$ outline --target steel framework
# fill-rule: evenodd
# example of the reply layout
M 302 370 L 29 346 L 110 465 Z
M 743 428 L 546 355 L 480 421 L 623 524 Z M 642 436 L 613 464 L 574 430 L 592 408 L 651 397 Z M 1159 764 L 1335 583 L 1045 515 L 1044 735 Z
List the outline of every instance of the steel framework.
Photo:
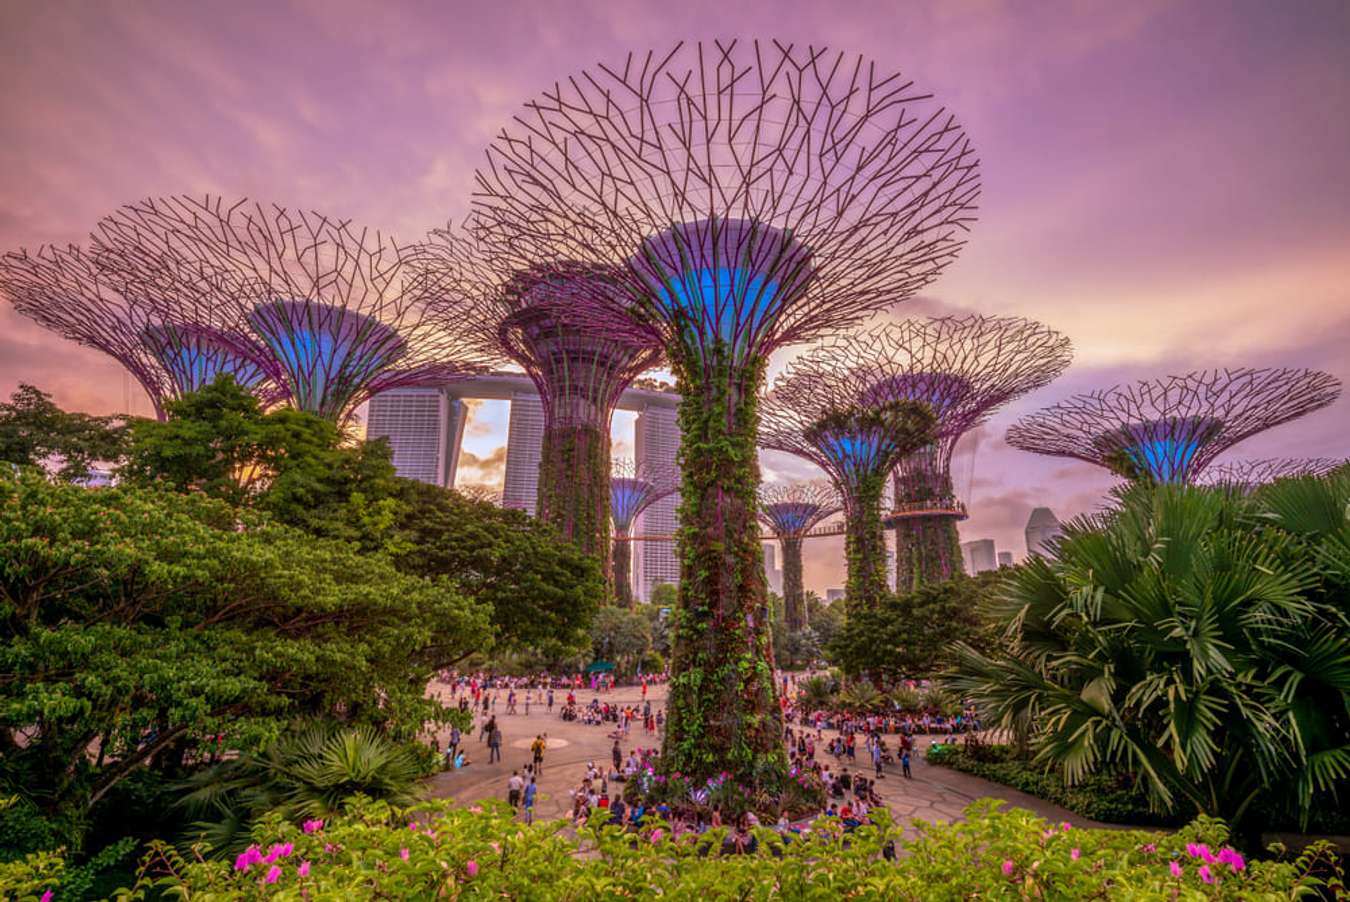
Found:
M 885 523 L 896 530 L 897 590 L 916 589 L 922 584 L 949 579 L 962 570 L 957 521 L 964 517 L 964 507 L 956 497 L 950 471 L 952 454 L 959 439 L 1004 404 L 1049 383 L 1067 368 L 1073 356 L 1069 338 L 1039 323 L 1023 318 L 970 315 L 924 319 L 909 319 L 855 334 L 835 346 L 833 359 L 817 361 L 819 369 L 841 367 L 871 372 L 870 401 L 910 400 L 925 403 L 937 417 L 937 440 L 902 458 L 895 469 L 893 514 Z
M 979 192 L 976 156 L 955 118 L 902 77 L 822 47 L 733 42 L 677 45 L 669 53 L 638 55 L 570 77 L 530 102 L 490 146 L 474 200 L 474 227 L 495 254 L 519 268 L 571 259 L 619 267 L 623 293 L 578 304 L 571 314 L 607 332 L 661 345 L 682 389 L 681 573 L 663 766 L 702 778 L 725 770 L 746 781 L 785 763 L 773 680 L 765 586 L 756 516 L 755 406 L 768 354 L 777 347 L 830 333 L 909 296 L 934 278 L 958 253 Z
M 786 624 L 790 632 L 799 632 L 808 624 L 803 583 L 802 542 L 809 532 L 842 508 L 838 493 L 828 481 L 821 481 L 787 484 L 761 484 L 758 495 L 760 520 L 779 542 L 782 553 L 784 611 Z
M 630 608 L 634 605 L 631 570 L 632 528 L 638 516 L 651 505 L 675 492 L 678 488 L 678 473 L 649 461 L 639 465 L 623 459 L 613 461 L 610 483 L 611 498 L 610 508 L 615 532 L 611 573 L 612 590 L 617 603 Z
M 176 196 L 129 204 L 100 223 L 97 238 L 100 262 L 123 284 L 136 285 L 164 319 L 264 347 L 267 372 L 297 408 L 343 423 L 370 396 L 395 387 L 442 383 L 483 369 L 493 358 L 472 330 L 445 329 L 446 309 L 454 303 L 465 321 L 478 317 L 472 299 L 439 300 L 440 316 L 431 316 L 428 302 L 435 287 L 414 264 L 422 258 L 418 245 L 402 245 L 382 234 L 324 214 L 219 198 Z M 204 272 L 220 279 L 212 292 L 199 290 Z
M 1198 480 L 1201 484 L 1232 486 L 1247 492 L 1258 487 L 1281 479 L 1307 477 L 1321 477 L 1350 464 L 1350 460 L 1343 458 L 1266 458 L 1217 463 L 1210 466 Z
M 1043 454 L 1075 458 L 1107 468 L 1126 478 L 1171 483 L 1190 483 L 1219 455 L 1244 439 L 1333 403 L 1340 393 L 1341 381 L 1326 373 L 1302 369 L 1262 369 L 1240 368 L 1192 372 L 1078 395 L 1025 417 L 1007 431 L 1007 442 L 1016 448 Z

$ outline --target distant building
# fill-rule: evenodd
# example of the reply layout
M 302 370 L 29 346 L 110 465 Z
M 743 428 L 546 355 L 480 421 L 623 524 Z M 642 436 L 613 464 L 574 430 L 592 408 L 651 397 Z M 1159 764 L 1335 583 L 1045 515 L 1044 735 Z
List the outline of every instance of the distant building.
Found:
M 440 486 L 452 485 L 462 439 L 465 419 L 462 401 L 449 395 L 443 387 L 409 387 L 384 392 L 371 398 L 367 415 L 366 435 L 370 439 L 384 438 L 391 447 L 393 467 L 400 476 Z
M 961 550 L 967 573 L 974 574 L 996 569 L 996 558 L 995 545 L 993 539 L 981 539 L 960 544 Z
M 642 391 L 646 401 L 637 403 L 638 414 L 635 425 L 635 464 L 639 470 L 649 466 L 655 473 L 663 469 L 678 473 L 676 461 L 680 440 L 676 405 L 678 396 L 667 393 Z M 639 601 L 649 601 L 652 589 L 660 583 L 679 584 L 680 564 L 673 540 L 636 542 L 633 566 L 637 576 Z M 635 534 L 673 537 L 678 527 L 679 492 L 675 492 L 652 504 L 638 516 L 634 529 Z M 626 395 L 639 393 L 630 390 Z
M 1059 520 L 1049 508 L 1037 507 L 1031 512 L 1025 528 L 1025 538 L 1028 555 L 1049 556 L 1051 543 L 1062 533 L 1062 527 Z
M 825 601 L 828 604 L 844 599 L 846 594 L 844 589 L 840 588 L 830 588 L 826 590 Z
M 997 554 L 997 563 L 998 567 L 1010 567 L 1014 565 L 1013 553 L 1009 551 L 999 551 Z
M 781 568 L 777 566 L 776 561 L 777 548 L 776 543 L 764 543 L 764 566 L 767 585 L 772 592 L 781 595 L 783 591 L 783 573 Z
M 537 394 L 530 392 L 517 392 L 512 394 L 510 401 L 502 506 L 509 509 L 524 510 L 532 516 L 536 514 L 537 490 L 545 420 L 542 403 Z

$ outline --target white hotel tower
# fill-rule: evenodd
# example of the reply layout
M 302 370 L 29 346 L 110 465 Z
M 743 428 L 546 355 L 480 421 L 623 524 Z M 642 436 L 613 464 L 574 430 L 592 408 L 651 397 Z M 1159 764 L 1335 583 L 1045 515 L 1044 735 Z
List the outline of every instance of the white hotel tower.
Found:
M 385 438 L 392 448 L 394 465 L 399 475 L 444 487 L 454 485 L 465 420 L 463 399 L 509 400 L 510 406 L 502 506 L 534 513 L 544 420 L 542 405 L 532 382 L 523 374 L 495 373 L 453 382 L 443 386 L 392 389 L 370 399 L 366 431 L 369 438 Z M 631 388 L 623 393 L 618 408 L 636 412 L 635 454 L 637 466 L 656 462 L 673 469 L 680 440 L 676 415 L 679 396 L 670 392 Z M 634 561 L 640 600 L 647 601 L 655 584 L 678 582 L 679 569 L 673 541 L 635 542 Z M 674 537 L 679 498 L 677 493 L 654 504 L 640 516 L 634 530 L 636 534 Z

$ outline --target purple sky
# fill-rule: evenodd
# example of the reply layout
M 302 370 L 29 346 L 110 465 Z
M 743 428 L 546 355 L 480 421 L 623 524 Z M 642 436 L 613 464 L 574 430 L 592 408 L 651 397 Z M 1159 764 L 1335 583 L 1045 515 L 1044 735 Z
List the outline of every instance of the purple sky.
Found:
M 0 10 L 0 248 L 81 240 L 98 218 L 125 201 L 171 193 L 242 195 L 342 214 L 409 238 L 466 211 L 472 171 L 491 135 L 524 100 L 576 69 L 688 38 L 768 36 L 862 52 L 932 91 L 961 117 L 983 160 L 983 207 L 966 252 L 944 277 L 897 315 L 959 310 L 1031 316 L 1071 335 L 1078 357 L 1066 377 L 995 416 L 956 464 L 972 510 L 964 538 L 993 537 L 1001 549 L 1024 553 L 1021 531 L 1032 505 L 1046 504 L 1063 517 L 1092 509 L 1110 480 L 1090 466 L 1011 451 L 1001 438 L 1017 415 L 1073 392 L 1178 370 L 1225 365 L 1309 365 L 1350 378 L 1350 4 L 1342 0 L 1271 2 L 850 3 L 786 2 L 371 4 L 316 0 L 298 3 L 7 3 Z M 32 381 L 75 409 L 148 413 L 148 403 L 108 359 L 45 334 L 7 309 L 0 311 L 0 393 Z M 1244 443 L 1231 456 L 1350 456 L 1344 402 Z M 467 442 L 489 480 L 505 434 L 503 405 L 484 404 Z M 842 583 L 842 543 L 818 542 L 807 550 L 807 585 L 817 589 Z M 766 477 L 809 476 L 809 467 L 779 455 L 765 455 Z

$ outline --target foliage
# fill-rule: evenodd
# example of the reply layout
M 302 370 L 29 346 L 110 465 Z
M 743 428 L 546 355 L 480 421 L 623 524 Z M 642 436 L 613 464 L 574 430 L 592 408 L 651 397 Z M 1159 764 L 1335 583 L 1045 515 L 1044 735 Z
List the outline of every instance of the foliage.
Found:
M 806 711 L 824 710 L 832 706 L 835 700 L 836 688 L 834 681 L 827 676 L 815 675 L 801 682 L 799 688 L 803 705 Z
M 608 569 L 610 502 L 610 442 L 607 430 L 591 425 L 550 425 L 543 436 L 537 490 L 537 518 L 555 527 L 564 539 L 573 543 L 584 552 L 600 560 L 602 568 Z
M 644 612 L 611 606 L 603 606 L 597 613 L 592 623 L 592 651 L 596 659 L 615 662 L 622 673 L 633 673 L 642 658 L 651 648 L 651 630 L 648 618 Z
M 867 681 L 856 681 L 844 687 L 838 696 L 837 703 L 846 710 L 858 712 L 874 712 L 888 707 L 889 700 L 871 683 Z
M 1328 846 L 1315 846 L 1293 861 L 1246 861 L 1225 846 L 1228 833 L 1221 822 L 1201 819 L 1171 834 L 1054 826 L 1024 810 L 999 811 L 995 802 L 976 803 L 956 824 L 919 822 L 910 840 L 878 810 L 879 826 L 855 829 L 844 843 L 838 820 L 818 820 L 809 833 L 787 839 L 765 828 L 755 828 L 758 853 L 734 854 L 724 827 L 699 836 L 671 837 L 669 827 L 648 816 L 639 835 L 592 824 L 573 837 L 564 821 L 521 825 L 502 802 L 460 810 L 440 801 L 401 812 L 381 803 L 357 803 L 343 816 L 304 828 L 274 816 L 256 829 L 254 851 L 232 862 L 181 854 L 161 843 L 144 861 L 137 885 L 118 897 L 127 900 L 158 898 L 161 893 L 195 898 L 340 900 L 372 898 L 524 899 L 583 900 L 638 898 L 732 900 L 878 898 L 932 902 L 978 898 L 1055 898 L 1298 899 L 1323 889 L 1331 896 L 1342 886 L 1337 861 Z M 0 876 L 0 893 L 18 895 L 13 884 Z M 35 866 L 18 877 L 36 889 Z
M 89 479 L 94 464 L 100 462 L 114 463 L 121 459 L 125 449 L 125 425 L 120 417 L 101 417 L 65 412 L 52 402 L 50 396 L 29 384 L 21 383 L 8 402 L 0 404 L 0 461 L 23 466 L 52 466 L 59 481 L 71 482 Z
M 808 624 L 815 634 L 820 647 L 827 650 L 834 637 L 844 625 L 846 618 L 843 604 L 826 604 L 814 591 L 804 593 Z
M 963 563 L 960 548 L 960 538 L 955 518 L 948 516 L 920 516 L 901 519 L 895 526 L 896 538 L 897 591 L 912 592 L 931 584 L 953 579 L 963 574 Z M 950 497 L 950 485 L 946 490 Z
M 300 716 L 382 726 L 394 736 L 411 737 L 430 721 L 446 720 L 450 712 L 423 694 L 432 673 L 482 645 L 489 635 L 488 612 L 445 583 L 398 573 L 382 556 L 362 554 L 348 544 L 321 540 L 205 497 L 129 488 L 88 489 L 50 483 L 32 470 L 0 478 L 0 705 L 0 792 L 17 793 L 63 829 L 66 845 L 77 848 L 82 825 L 109 792 L 138 768 L 151 767 L 170 776 L 220 751 L 257 748 Z
M 961 646 L 950 683 L 1006 728 L 1031 739 L 1039 761 L 1059 767 L 1067 784 L 1077 784 L 1096 772 L 1136 773 L 1157 811 L 1223 815 L 1248 832 L 1253 829 L 1249 816 L 1254 810 L 1285 806 L 1305 817 L 1320 802 L 1333 806 L 1350 773 L 1350 634 L 1347 630 L 1347 589 L 1350 585 L 1350 477 L 1282 481 L 1248 497 L 1227 489 L 1141 484 L 1121 490 L 1114 512 L 1075 522 L 1064 532 L 1055 561 L 1034 558 L 1013 571 L 986 607 L 1006 627 L 1010 648 L 1001 655 Z
M 647 617 L 651 636 L 652 649 L 664 657 L 670 655 L 670 642 L 669 613 L 663 614 L 663 608 L 671 609 L 674 603 L 674 586 L 662 583 L 653 587 L 650 602 L 637 608 Z M 657 602 L 658 592 L 664 589 L 669 591 L 671 598 L 668 604 L 662 604 Z
M 339 813 L 344 799 L 356 795 L 404 806 L 413 803 L 412 789 L 427 769 L 421 754 L 422 747 L 396 743 L 367 727 L 340 729 L 318 722 L 282 737 L 260 752 L 229 759 L 193 775 L 182 787 L 187 791 L 179 802 L 199 818 L 187 835 L 190 842 L 206 841 L 215 855 L 233 855 L 242 850 L 255 823 L 270 811 L 293 821 L 331 817 Z
M 590 648 L 590 622 L 604 595 L 604 579 L 597 560 L 560 539 L 553 529 L 520 511 L 507 510 L 429 485 L 405 480 L 402 487 L 402 510 L 396 525 L 400 550 L 392 556 L 400 571 L 426 577 L 448 577 L 468 596 L 490 608 L 497 644 L 507 649 L 552 647 L 553 656 L 563 660 Z
M 851 675 L 868 674 L 886 683 L 931 677 L 951 662 L 947 652 L 950 643 L 958 641 L 984 651 L 997 645 L 997 628 L 981 614 L 980 601 L 999 588 L 1000 571 L 993 571 L 973 577 L 959 576 L 949 581 L 927 584 L 908 594 L 886 594 L 876 609 L 851 609 L 847 620 L 826 649 L 830 660 Z

